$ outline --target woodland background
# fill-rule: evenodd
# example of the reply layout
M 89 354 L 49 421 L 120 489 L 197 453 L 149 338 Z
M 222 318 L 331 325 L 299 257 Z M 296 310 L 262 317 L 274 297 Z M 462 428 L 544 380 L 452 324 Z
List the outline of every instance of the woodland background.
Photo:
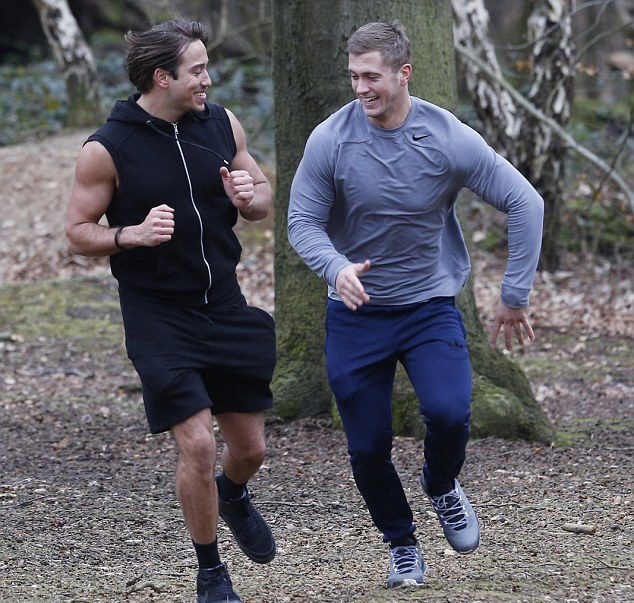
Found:
M 281 554 L 265 571 L 243 559 L 225 530 L 220 539 L 238 589 L 248 602 L 327 601 L 633 601 L 634 573 L 633 545 L 634 331 L 634 219 L 622 190 L 577 154 L 567 154 L 558 268 L 538 270 L 531 310 L 539 341 L 511 357 L 528 377 L 536 399 L 558 432 L 557 444 L 483 438 L 472 440 L 462 480 L 479 512 L 483 533 L 482 549 L 465 559 L 451 555 L 416 483 L 423 449 L 418 438 L 397 437 L 394 454 L 414 506 L 430 573 L 422 591 L 391 593 L 383 589 L 387 556 L 350 479 L 343 436 L 327 413 L 290 422 L 269 417 L 269 458 L 253 484 L 254 495 L 272 523 Z M 69 128 L 66 84 L 52 55 L 32 2 L 5 0 L 0 6 L 0 183 L 3 210 L 0 229 L 0 601 L 191 601 L 195 565 L 173 491 L 174 446 L 168 436 L 148 437 L 137 379 L 125 355 L 115 289 L 105 261 L 72 257 L 66 251 L 62 234 L 63 212 L 72 181 L 74 160 L 91 127 Z M 96 59 L 101 111 L 94 111 L 94 127 L 113 102 L 131 92 L 123 68 L 123 32 L 176 16 L 202 19 L 212 32 L 212 100 L 231 107 L 245 125 L 252 151 L 274 180 L 276 167 L 271 76 L 273 14 L 270 2 L 86 0 L 68 2 Z M 634 184 L 632 2 L 575 2 L 575 44 L 579 54 L 574 77 L 574 101 L 567 131 Z M 467 206 L 478 309 L 485 324 L 490 316 L 505 258 L 505 223 L 475 198 Z M 533 1 L 486 1 L 496 52 L 505 76 L 524 92 L 529 70 L 525 32 Z M 258 225 L 237 224 L 245 250 L 238 274 L 249 300 L 274 314 L 273 219 Z M 478 129 L 483 126 L 470 98 L 463 65 L 459 70 L 457 115 Z M 592 534 L 575 534 L 563 528 L 568 523 L 593 528 Z

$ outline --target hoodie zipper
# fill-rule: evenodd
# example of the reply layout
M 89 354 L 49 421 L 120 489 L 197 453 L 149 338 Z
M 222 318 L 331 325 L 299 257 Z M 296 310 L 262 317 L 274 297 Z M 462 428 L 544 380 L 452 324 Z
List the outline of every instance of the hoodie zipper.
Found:
M 205 256 L 203 238 L 204 230 L 201 216 L 194 199 L 192 186 L 187 164 L 184 156 L 178 134 L 178 124 L 173 122 L 176 144 L 177 144 L 188 182 L 191 204 L 198 218 L 200 229 L 200 242 L 201 256 L 207 270 L 208 278 L 208 286 L 204 293 L 204 305 L 208 304 L 208 294 L 212 284 L 212 276 L 210 266 Z

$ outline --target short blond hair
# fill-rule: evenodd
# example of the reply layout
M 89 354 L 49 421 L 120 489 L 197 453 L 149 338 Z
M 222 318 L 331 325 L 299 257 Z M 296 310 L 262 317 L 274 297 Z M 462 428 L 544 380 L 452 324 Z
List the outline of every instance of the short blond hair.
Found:
M 404 64 L 411 62 L 411 46 L 410 41 L 406 34 L 405 28 L 397 19 L 387 22 L 372 22 L 361 27 L 348 39 L 347 50 L 350 55 L 359 55 L 371 52 L 378 51 L 387 65 L 396 71 Z

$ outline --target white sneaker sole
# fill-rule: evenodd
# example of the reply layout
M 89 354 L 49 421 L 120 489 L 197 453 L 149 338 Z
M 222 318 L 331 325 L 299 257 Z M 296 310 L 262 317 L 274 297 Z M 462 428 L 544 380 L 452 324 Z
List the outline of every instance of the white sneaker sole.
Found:
M 406 579 L 401 582 L 392 584 L 387 586 L 388 589 L 398 588 L 405 587 L 419 587 L 423 586 L 423 582 L 418 582 L 413 579 Z

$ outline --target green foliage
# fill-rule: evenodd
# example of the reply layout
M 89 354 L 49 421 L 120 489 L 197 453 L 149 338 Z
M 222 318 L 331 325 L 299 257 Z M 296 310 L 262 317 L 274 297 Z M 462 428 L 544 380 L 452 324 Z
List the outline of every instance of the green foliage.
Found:
M 634 103 L 634 95 L 629 95 L 629 97 L 622 97 L 619 102 L 611 103 L 607 103 L 599 99 L 582 96 L 576 96 L 572 111 L 571 122 L 576 133 L 581 136 L 585 133 L 591 135 L 592 132 L 599 134 L 605 132 L 604 128 L 609 128 L 613 126 L 625 127 L 629 119 L 631 108 Z
M 65 102 L 66 94 L 64 81 L 59 77 L 54 62 L 46 61 L 29 67 L 28 73 L 26 67 L 12 65 L 0 67 L 0 87 L 3 91 L 0 101 L 0 147 L 47 135 L 59 131 L 63 126 L 66 115 Z
M 4 146 L 44 138 L 64 129 L 67 117 L 67 95 L 65 83 L 53 61 L 46 61 L 27 66 L 9 65 L 0 66 L 0 87 L 3 91 L 0 101 L 0 146 Z M 272 112 L 273 99 L 270 64 L 256 60 L 228 59 L 209 69 L 213 84 L 208 96 L 210 101 L 226 106 L 234 112 L 243 125 L 247 134 L 250 150 L 259 161 L 270 161 L 273 150 Z M 127 97 L 133 90 L 125 72 L 124 51 L 102 39 L 103 47 L 95 52 L 101 96 L 104 112 L 108 114 L 115 100 Z
M 562 215 L 561 245 L 570 251 L 596 253 L 609 257 L 626 255 L 634 257 L 634 214 L 614 196 L 606 194 L 605 174 L 588 169 L 588 164 L 572 152 L 568 163 L 570 190 Z M 622 176 L 629 182 L 634 182 L 634 142 L 631 135 L 626 139 L 634 105 L 634 95 L 621 97 L 617 103 L 608 103 L 588 97 L 576 97 L 569 131 L 574 137 L 610 165 L 614 164 Z M 601 185 L 601 192 L 595 190 Z
M 595 201 L 576 196 L 568 201 L 563 213 L 563 222 L 561 236 L 562 245 L 574 252 L 598 254 L 610 257 L 616 255 L 634 257 L 634 217 L 626 208 L 604 199 Z
M 124 61 L 124 56 L 120 50 L 108 50 L 101 54 L 96 60 L 97 71 L 103 108 L 107 114 L 108 114 L 115 100 L 125 98 L 133 92 L 133 88 L 127 78 Z
M 571 149 L 566 164 L 566 184 L 559 244 L 568 251 L 596 254 L 608 257 L 634 257 L 634 214 L 613 193 L 615 185 L 605 182 L 607 176 L 593 167 Z M 593 98 L 578 96 L 575 100 L 573 114 L 568 130 L 575 139 L 609 164 L 613 163 L 623 177 L 630 183 L 634 183 L 634 140 L 631 136 L 626 140 L 634 97 L 630 95 L 620 99 L 618 103 L 609 103 Z M 464 223 L 471 226 L 475 244 L 486 252 L 505 252 L 508 243 L 506 219 L 504 215 L 494 211 L 478 198 L 470 198 L 468 204 L 462 203 L 462 218 Z M 458 106 L 457 116 L 477 130 L 478 122 L 470 104 Z

